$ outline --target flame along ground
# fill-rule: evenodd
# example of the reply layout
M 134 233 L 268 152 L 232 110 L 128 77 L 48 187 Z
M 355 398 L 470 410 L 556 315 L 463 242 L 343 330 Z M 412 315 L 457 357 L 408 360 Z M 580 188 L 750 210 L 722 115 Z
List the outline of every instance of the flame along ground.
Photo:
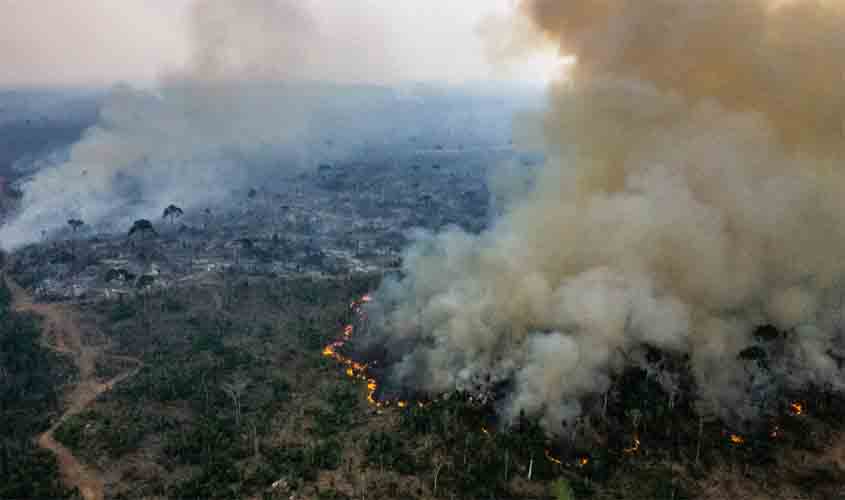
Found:
M 731 443 L 737 445 L 746 443 L 745 442 L 745 438 L 742 436 L 735 434 L 731 434 L 729 439 Z
M 790 415 L 794 417 L 802 417 L 805 413 L 805 406 L 801 401 L 796 401 L 789 404 L 788 410 Z M 782 433 L 780 425 L 776 422 L 772 422 L 772 426 L 768 434 L 771 439 L 777 439 L 781 437 Z M 745 437 L 738 434 L 729 434 L 729 441 L 734 445 L 743 445 L 746 441 Z
M 406 408 L 411 402 L 404 400 L 382 400 L 376 399 L 376 393 L 378 389 L 378 381 L 368 372 L 371 364 L 356 361 L 339 352 L 353 337 L 355 330 L 354 324 L 347 324 L 344 328 L 340 337 L 323 348 L 322 353 L 324 357 L 333 359 L 345 367 L 345 372 L 348 377 L 367 382 L 367 400 L 369 404 L 377 408 L 385 408 L 393 406 L 400 408 Z M 365 295 L 360 299 L 351 302 L 350 307 L 352 313 L 362 321 L 366 320 L 366 313 L 363 309 L 364 305 L 372 301 L 372 296 Z M 420 407 L 425 407 L 429 403 L 417 400 L 414 404 Z M 482 426 L 481 431 L 486 435 L 490 436 L 490 431 Z
M 348 324 L 344 327 L 341 337 L 324 347 L 322 352 L 323 356 L 334 359 L 345 367 L 345 372 L 348 377 L 367 382 L 367 402 L 377 408 L 388 407 L 394 405 L 400 408 L 405 408 L 409 403 L 403 400 L 392 401 L 388 400 L 376 400 L 375 395 L 378 389 L 378 382 L 369 372 L 370 364 L 358 362 L 338 352 L 352 339 L 354 332 L 354 324 Z M 350 307 L 352 313 L 362 319 L 366 319 L 366 314 L 363 309 L 363 305 L 372 301 L 371 295 L 364 295 L 361 299 L 351 302 Z M 425 406 L 424 402 L 416 402 L 421 407 Z
M 322 355 L 336 361 L 345 367 L 345 373 L 348 377 L 366 382 L 367 388 L 367 400 L 370 405 L 379 409 L 394 406 L 400 408 L 406 408 L 411 404 L 415 404 L 420 407 L 425 407 L 428 403 L 421 401 L 412 403 L 405 400 L 380 400 L 375 398 L 378 388 L 378 382 L 369 372 L 371 364 L 356 361 L 339 352 L 352 338 L 355 332 L 355 326 L 350 323 L 345 326 L 340 337 L 323 348 Z M 364 295 L 358 300 L 351 301 L 350 307 L 353 316 L 362 320 L 366 320 L 366 313 L 362 307 L 373 300 L 370 295 Z M 545 458 L 553 463 L 563 466 L 563 461 L 553 456 L 551 450 L 545 449 Z M 589 464 L 590 459 L 586 457 L 580 457 L 575 461 L 575 466 L 581 468 Z M 481 426 L 481 432 L 486 436 L 491 436 L 491 430 Z M 639 448 L 639 439 L 635 447 Z
M 789 414 L 795 417 L 799 417 L 805 415 L 805 407 L 803 403 L 799 401 L 796 401 L 789 404 L 788 408 Z M 768 434 L 771 439 L 778 439 L 782 434 L 780 425 L 776 422 L 772 422 L 772 426 Z M 740 445 L 745 444 L 746 438 L 741 435 L 732 433 L 728 435 L 729 442 L 734 445 Z
M 355 330 L 354 325 L 350 323 L 345 326 L 340 337 L 324 347 L 322 353 L 324 357 L 333 359 L 345 367 L 345 372 L 348 377 L 366 382 L 367 388 L 367 400 L 369 404 L 379 409 L 394 406 L 405 409 L 411 402 L 403 400 L 376 400 L 376 393 L 378 389 L 378 382 L 369 372 L 370 364 L 356 361 L 338 352 L 353 338 Z M 353 314 L 362 320 L 366 320 L 366 313 L 362 307 L 373 300 L 370 295 L 364 295 L 360 299 L 351 302 L 350 307 Z M 800 402 L 792 402 L 789 406 L 789 412 L 794 416 L 800 416 L 804 414 L 804 405 Z M 639 435 L 635 434 L 633 439 L 632 446 L 623 449 L 624 453 L 629 454 L 637 453 L 641 446 Z M 739 446 L 745 443 L 746 439 L 738 434 L 729 434 L 729 440 L 731 444 Z M 557 465 L 564 466 L 563 461 L 552 455 L 551 451 L 547 449 L 544 454 L 547 460 Z M 591 460 L 587 457 L 578 457 L 575 462 L 576 467 L 582 468 L 588 465 Z M 780 436 L 780 428 L 775 424 L 769 435 L 773 439 Z M 490 431 L 483 426 L 480 431 L 487 436 L 490 436 Z M 427 403 L 420 401 L 414 403 L 420 407 L 425 407 Z

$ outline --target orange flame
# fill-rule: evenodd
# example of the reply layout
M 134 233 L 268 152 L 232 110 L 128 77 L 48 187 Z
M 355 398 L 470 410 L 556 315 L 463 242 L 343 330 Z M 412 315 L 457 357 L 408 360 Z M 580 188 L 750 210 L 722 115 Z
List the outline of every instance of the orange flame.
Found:
M 562 465 L 562 461 L 552 456 L 550 450 L 546 449 L 545 452 L 545 456 L 549 461 L 558 465 Z
M 730 438 L 731 443 L 736 445 L 740 445 L 745 443 L 745 438 L 739 435 L 733 434 L 731 434 L 729 440 Z
M 802 415 L 804 412 L 804 405 L 800 402 L 794 402 L 790 404 L 790 410 L 792 414 L 798 416 L 798 415 Z
M 553 456 L 550 449 L 544 450 L 545 456 L 548 461 L 557 465 L 563 466 L 564 465 L 562 460 Z M 589 457 L 584 456 L 576 459 L 575 466 L 579 468 L 582 468 L 588 465 L 590 461 Z
M 382 407 L 382 403 L 375 399 L 375 394 L 377 390 L 377 382 L 372 377 L 367 380 L 367 388 L 368 392 L 367 397 L 367 401 L 372 405 L 378 407 Z
M 358 362 L 345 356 L 338 351 L 352 339 L 355 329 L 353 324 L 346 324 L 343 329 L 341 337 L 324 347 L 322 351 L 323 356 L 332 359 L 345 366 L 345 373 L 348 377 L 366 382 L 368 403 L 378 408 L 388 407 L 395 403 L 398 408 L 405 408 L 409 406 L 409 402 L 404 400 L 390 401 L 378 401 L 375 396 L 378 390 L 378 382 L 369 373 L 370 364 Z M 361 299 L 350 303 L 350 307 L 353 313 L 363 317 L 365 313 L 362 310 L 362 305 L 373 301 L 371 295 L 364 295 Z M 422 408 L 426 406 L 425 402 L 417 401 L 418 407 Z
M 636 453 L 640 448 L 641 442 L 638 435 L 636 433 L 634 436 L 633 445 L 632 447 L 623 449 L 624 452 L 629 454 Z

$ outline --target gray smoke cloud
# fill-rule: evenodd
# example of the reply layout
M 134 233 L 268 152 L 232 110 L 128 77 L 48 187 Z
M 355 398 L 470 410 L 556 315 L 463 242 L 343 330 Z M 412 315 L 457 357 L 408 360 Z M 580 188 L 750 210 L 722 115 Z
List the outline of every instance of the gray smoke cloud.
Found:
M 232 192 L 272 178 L 275 183 L 324 161 L 340 159 L 379 131 L 377 119 L 370 125 L 356 121 L 356 135 L 339 133 L 346 141 L 336 140 L 330 152 L 323 145 L 328 135 L 360 114 L 370 104 L 335 85 L 321 82 L 381 82 L 392 73 L 389 57 L 380 49 L 379 29 L 371 23 L 359 26 L 354 16 L 341 32 L 324 33 L 319 23 L 301 3 L 288 0 L 199 0 L 191 6 L 192 55 L 185 67 L 168 71 L 155 91 L 139 90 L 123 84 L 113 89 L 103 106 L 99 122 L 67 153 L 66 158 L 43 167 L 21 186 L 24 194 L 19 212 L 0 229 L 0 244 L 9 249 L 37 240 L 42 230 L 51 231 L 62 228 L 68 218 L 80 218 L 97 229 L 125 231 L 134 218 L 154 216 L 172 202 L 190 211 L 225 201 Z
M 835 360 L 843 346 L 842 307 L 845 236 L 845 173 L 842 169 L 845 96 L 842 75 L 845 52 L 845 3 L 838 1 L 707 0 L 587 1 L 525 0 L 516 29 L 533 26 L 537 36 L 502 34 L 516 44 L 556 42 L 562 55 L 578 58 L 565 80 L 552 87 L 540 137 L 550 159 L 532 175 L 528 191 L 520 175 L 496 180 L 508 197 L 507 210 L 485 233 L 474 235 L 455 230 L 423 237 L 405 253 L 403 279 L 387 281 L 376 294 L 369 342 L 385 344 L 394 362 L 389 372 L 395 384 L 434 393 L 508 380 L 511 388 L 501 412 L 509 419 L 523 411 L 540 418 L 552 433 L 581 413 L 583 398 L 607 391 L 613 375 L 640 361 L 644 345 L 687 356 L 702 399 L 713 402 L 723 418 L 752 419 L 759 413 L 751 395 L 764 383 L 798 386 L 811 382 L 841 389 L 844 380 Z M 758 373 L 737 355 L 754 343 L 753 328 L 769 323 L 789 333 L 772 374 Z M 513 55 L 526 47 L 499 45 L 496 52 Z

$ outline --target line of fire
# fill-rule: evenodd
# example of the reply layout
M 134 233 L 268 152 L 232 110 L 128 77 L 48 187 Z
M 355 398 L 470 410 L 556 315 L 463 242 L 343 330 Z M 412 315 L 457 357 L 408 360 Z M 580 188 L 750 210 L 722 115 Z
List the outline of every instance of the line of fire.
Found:
M 779 414 L 769 418 L 763 426 L 751 427 L 744 432 L 728 428 L 700 405 L 681 405 L 676 401 L 667 408 L 676 411 L 682 418 L 689 418 L 692 411 L 697 412 L 698 432 L 695 462 L 699 461 L 704 447 L 724 447 L 734 450 L 746 450 L 752 454 L 762 450 L 769 450 L 780 441 L 798 441 L 807 430 L 801 419 L 809 414 L 804 400 L 786 400 Z M 554 438 L 547 437 L 544 453 L 545 460 L 553 466 L 588 474 L 592 465 L 601 460 L 600 455 L 614 454 L 621 458 L 649 454 L 656 447 L 664 447 L 673 429 L 650 429 L 645 426 L 642 412 L 635 409 L 623 412 L 629 424 L 620 431 L 601 439 L 595 432 L 590 446 L 579 445 L 578 432 Z M 374 300 L 368 293 L 350 303 L 350 320 L 343 328 L 339 336 L 323 348 L 322 355 L 337 362 L 348 377 L 366 384 L 366 401 L 378 413 L 391 410 L 408 412 L 427 409 L 438 401 L 436 397 L 417 400 L 385 397 L 373 369 L 377 363 L 357 360 L 345 353 L 358 328 L 367 322 L 366 306 Z M 519 432 L 523 424 L 504 427 L 499 424 L 492 403 L 485 399 L 482 408 L 485 421 L 477 428 L 480 434 L 490 438 L 498 432 Z M 482 398 L 474 398 L 472 394 L 457 394 L 475 404 Z M 596 453 L 595 443 L 603 443 L 605 453 Z M 625 375 L 618 382 L 625 386 Z M 445 399 L 453 395 L 440 395 Z M 529 470 L 535 467 L 532 460 Z M 607 412 L 607 401 L 603 401 Z

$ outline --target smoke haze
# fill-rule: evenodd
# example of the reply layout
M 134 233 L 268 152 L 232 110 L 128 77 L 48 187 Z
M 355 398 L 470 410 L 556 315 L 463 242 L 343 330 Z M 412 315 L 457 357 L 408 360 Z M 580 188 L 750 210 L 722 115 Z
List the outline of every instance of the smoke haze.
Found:
M 531 190 L 510 186 L 509 177 L 496 183 L 511 195 L 504 215 L 485 233 L 476 236 L 455 230 L 423 238 L 405 254 L 404 279 L 384 284 L 371 311 L 371 342 L 386 343 L 394 363 L 390 371 L 395 385 L 435 392 L 508 381 L 511 388 L 501 411 L 510 419 L 522 411 L 540 417 L 550 431 L 561 432 L 561 423 L 581 415 L 583 398 L 609 390 L 612 376 L 627 366 L 643 363 L 643 345 L 689 356 L 700 398 L 714 403 L 722 416 L 734 421 L 756 418 L 761 408 L 749 395 L 762 386 L 797 386 L 811 382 L 842 389 L 843 378 L 835 360 L 843 351 L 841 304 L 845 241 L 845 178 L 840 163 L 844 153 L 845 87 L 841 84 L 845 57 L 845 3 L 837 0 L 624 1 L 614 0 L 524 0 L 514 27 L 534 26 L 535 36 L 502 32 L 498 55 L 511 55 L 538 43 L 556 43 L 562 55 L 578 58 L 565 79 L 553 87 L 541 130 L 550 160 L 532 176 Z M 740 352 L 755 343 L 753 328 L 767 323 L 789 333 L 776 367 L 766 374 L 737 357 Z
M 126 81 L 147 86 L 157 83 L 163 71 L 184 67 L 198 49 L 195 44 L 197 0 L 124 0 L 117 2 L 106 0 L 0 0 L 0 87 L 110 85 L 117 81 Z M 324 74 L 340 74 L 368 81 L 375 79 L 370 73 L 416 81 L 460 83 L 488 79 L 491 75 L 491 65 L 485 60 L 482 43 L 473 28 L 483 16 L 511 9 L 512 0 L 405 0 L 300 0 L 288 3 L 307 14 L 320 39 L 311 38 L 309 48 L 313 51 L 329 47 L 334 54 L 332 67 L 321 68 Z M 254 28 L 260 33 L 275 22 L 272 17 L 257 24 L 227 25 L 213 43 L 226 45 L 223 34 L 252 37 Z M 548 68 L 538 62 L 529 62 L 507 75 L 534 82 L 548 74 Z M 237 9 L 252 10 L 255 5 L 219 6 L 214 22 L 233 18 L 230 13 Z M 391 74 L 374 64 L 363 70 L 357 67 L 361 61 L 389 62 Z M 289 49 L 277 46 L 283 55 Z M 291 9 L 280 8 L 277 15 Z
M 138 90 L 127 85 L 117 85 L 105 101 L 98 124 L 87 131 L 83 139 L 69 149 L 66 159 L 41 169 L 24 183 L 21 210 L 0 231 L 0 242 L 8 249 L 37 240 L 42 232 L 60 229 L 68 218 L 80 218 L 96 229 L 124 231 L 135 218 L 154 216 L 172 202 L 187 210 L 204 208 L 225 201 L 232 193 L 272 179 L 277 182 L 316 165 L 316 161 L 337 161 L 371 138 L 383 133 L 391 125 L 378 122 L 380 110 L 370 105 L 365 91 L 359 97 L 353 87 L 341 88 L 336 83 L 379 83 L 396 76 L 389 53 L 384 49 L 383 28 L 375 19 L 348 7 L 344 26 L 327 34 L 302 2 L 271 0 L 204 0 L 193 3 L 190 12 L 191 57 L 181 68 L 164 70 L 159 87 L 153 91 Z M 324 141 L 333 134 L 339 135 L 331 151 L 326 151 Z M 354 135 L 337 130 L 357 119 Z M 364 110 L 373 114 L 370 121 L 360 122 Z
M 173 66 L 182 63 L 187 56 L 185 35 L 184 16 L 177 15 L 187 0 L 128 0 L 117 2 L 106 0 L 69 1 L 65 0 L 0 0 L 0 87 L 109 85 L 117 80 L 141 81 L 148 83 L 155 80 L 163 66 Z

